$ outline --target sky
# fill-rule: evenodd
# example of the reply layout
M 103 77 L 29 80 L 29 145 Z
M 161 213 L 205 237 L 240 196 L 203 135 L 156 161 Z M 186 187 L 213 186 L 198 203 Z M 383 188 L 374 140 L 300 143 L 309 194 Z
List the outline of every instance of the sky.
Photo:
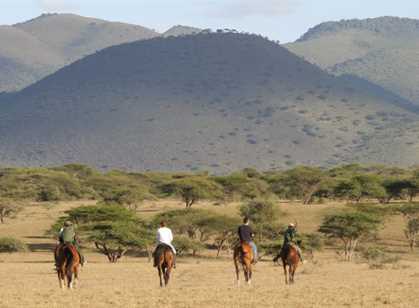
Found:
M 322 22 L 356 18 L 369 18 L 383 16 L 394 16 L 415 18 L 419 19 L 419 0 L 266 0 L 0 0 L 0 24 L 5 25 L 24 21 L 35 17 L 43 13 L 72 13 L 114 21 L 119 21 L 141 25 L 162 32 L 174 25 L 179 24 L 211 29 L 228 28 L 265 35 L 272 39 L 284 42 L 294 41 L 310 28 Z

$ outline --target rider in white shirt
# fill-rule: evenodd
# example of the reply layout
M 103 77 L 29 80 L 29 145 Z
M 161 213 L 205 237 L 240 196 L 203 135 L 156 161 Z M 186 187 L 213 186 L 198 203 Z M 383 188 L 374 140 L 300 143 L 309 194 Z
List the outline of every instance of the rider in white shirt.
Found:
M 173 235 L 171 229 L 167 228 L 165 222 L 161 222 L 160 224 L 160 228 L 157 231 L 156 238 L 157 242 L 157 246 L 160 244 L 165 244 L 171 247 L 172 250 L 174 254 L 176 254 L 176 250 L 172 244 L 173 239 Z

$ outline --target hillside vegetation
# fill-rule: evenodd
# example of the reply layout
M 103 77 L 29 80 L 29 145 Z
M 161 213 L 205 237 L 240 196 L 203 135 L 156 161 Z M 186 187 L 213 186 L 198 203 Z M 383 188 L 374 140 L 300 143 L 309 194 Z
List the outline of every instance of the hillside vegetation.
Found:
M 409 165 L 417 162 L 417 117 L 417 107 L 395 95 L 365 81 L 352 78 L 336 78 L 303 60 L 279 45 L 259 36 L 234 33 L 206 33 L 194 35 L 146 40 L 112 47 L 82 59 L 18 93 L 1 97 L 0 152 L 0 162 L 7 165 L 30 166 L 66 164 L 76 161 L 104 169 L 119 168 L 170 171 L 210 170 L 218 172 L 241 169 L 250 166 L 265 170 L 303 164 L 333 165 L 344 162 L 377 162 Z
M 419 89 L 418 85 L 419 67 L 417 62 L 419 42 L 419 20 L 391 17 L 382 17 L 373 19 L 357 20 L 346 20 L 338 22 L 329 22 L 323 23 L 311 29 L 296 42 L 286 45 L 290 50 L 336 75 L 351 74 L 369 80 L 414 102 L 419 105 Z

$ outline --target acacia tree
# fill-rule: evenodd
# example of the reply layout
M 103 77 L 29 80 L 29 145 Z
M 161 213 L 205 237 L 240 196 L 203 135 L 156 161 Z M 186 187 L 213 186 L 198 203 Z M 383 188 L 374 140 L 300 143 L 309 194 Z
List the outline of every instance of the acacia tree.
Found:
M 393 199 L 402 199 L 408 192 L 413 190 L 415 188 L 413 183 L 410 179 L 396 178 L 387 178 L 383 183 L 383 187 L 385 188 L 387 195 L 385 202 L 388 203 Z
M 143 223 L 134 220 L 127 222 L 123 221 L 115 222 L 104 222 L 95 224 L 89 228 L 90 230 L 89 240 L 93 242 L 96 248 L 107 257 L 110 262 L 115 263 L 122 257 L 125 255 L 129 248 L 133 248 L 146 249 L 150 260 L 151 258 L 151 247 L 154 239 L 149 229 L 145 227 Z
M 78 232 L 81 238 L 94 244 L 97 249 L 103 254 L 107 256 L 108 260 L 113 263 L 117 262 L 129 249 L 145 249 L 149 255 L 150 259 L 154 235 L 151 228 L 143 221 L 136 216 L 135 212 L 120 205 L 99 204 L 91 206 L 84 206 L 67 211 L 67 216 L 60 218 L 58 222 L 52 228 L 56 231 L 62 224 L 62 220 L 70 220 L 76 223 L 78 227 Z
M 216 199 L 222 195 L 221 191 L 221 187 L 216 183 L 208 178 L 202 177 L 189 177 L 185 178 L 177 179 L 168 184 L 164 185 L 163 190 L 164 191 L 169 194 L 174 194 L 180 196 L 185 204 L 186 208 L 191 208 L 193 204 L 197 202 L 202 199 Z
M 408 186 L 407 191 L 409 198 L 409 202 L 413 202 L 413 200 L 419 192 L 419 170 L 415 170 L 411 178 L 409 178 L 409 188 Z
M 313 202 L 314 195 L 318 192 L 322 185 L 322 184 L 327 178 L 326 174 L 319 168 L 302 166 L 286 171 L 284 175 L 281 180 L 281 184 L 288 191 L 287 194 L 294 196 L 298 198 L 302 198 L 303 204 L 309 204 Z
M 409 242 L 409 246 L 411 251 L 413 251 L 415 246 L 416 246 L 417 238 L 419 234 L 419 218 L 413 218 L 408 220 L 406 228 L 404 232 L 406 237 Z
M 406 227 L 404 231 L 407 240 L 408 240 L 411 251 L 413 251 L 416 244 L 417 239 L 419 232 L 419 203 L 411 203 L 403 205 L 398 209 L 404 218 L 406 222 Z
M 344 245 L 344 255 L 346 261 L 351 261 L 354 252 L 359 242 L 375 234 L 382 222 L 380 217 L 358 212 L 350 212 L 339 214 L 326 216 L 318 231 L 330 238 L 336 238 L 342 241 Z
M 383 201 L 386 199 L 387 195 L 386 191 L 382 184 L 382 180 L 380 176 L 369 174 L 359 174 L 361 175 L 356 175 L 349 179 L 344 179 L 339 182 L 335 188 L 335 192 L 336 196 L 359 202 L 364 198 L 368 198 L 377 199 Z

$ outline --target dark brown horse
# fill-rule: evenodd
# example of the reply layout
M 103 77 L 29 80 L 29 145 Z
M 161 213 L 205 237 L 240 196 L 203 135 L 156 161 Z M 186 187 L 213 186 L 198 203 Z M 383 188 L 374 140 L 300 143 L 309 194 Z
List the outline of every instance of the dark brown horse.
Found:
M 253 252 L 251 246 L 247 243 L 240 243 L 242 244 L 236 246 L 234 250 L 234 254 L 233 257 L 236 273 L 237 285 L 239 286 L 240 284 L 239 271 L 240 273 L 239 264 L 241 264 L 244 272 L 244 277 L 249 286 L 251 284 L 252 274 L 252 268 Z
M 165 245 L 159 245 L 156 249 L 154 253 L 154 266 L 157 267 L 160 281 L 160 287 L 164 287 L 168 285 L 170 277 L 171 272 L 174 265 L 174 261 L 175 257 L 173 251 L 169 246 Z
M 294 245 L 290 244 L 289 244 L 285 246 L 284 246 L 279 256 L 277 256 L 281 258 L 284 271 L 285 279 L 285 283 L 288 284 L 292 284 L 294 283 L 294 279 L 295 273 L 300 261 L 300 258 L 297 249 Z
M 69 289 L 73 289 L 73 284 L 75 284 L 78 279 L 80 263 L 80 257 L 78 252 L 75 246 L 71 244 L 60 244 L 56 246 L 54 253 L 55 260 L 55 264 L 60 286 L 62 289 L 66 284 Z

